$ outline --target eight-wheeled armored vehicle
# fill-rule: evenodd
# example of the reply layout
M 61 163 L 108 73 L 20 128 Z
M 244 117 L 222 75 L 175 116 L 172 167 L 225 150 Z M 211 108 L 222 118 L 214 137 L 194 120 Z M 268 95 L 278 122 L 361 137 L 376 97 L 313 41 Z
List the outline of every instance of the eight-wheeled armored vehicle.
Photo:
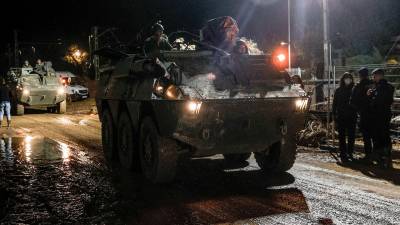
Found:
M 25 108 L 47 108 L 48 111 L 58 113 L 66 113 L 66 98 L 65 89 L 60 80 L 55 74 L 54 72 L 45 70 L 38 71 L 30 67 L 26 68 L 11 68 L 8 73 L 6 79 L 7 84 L 10 85 L 12 105 L 12 112 L 17 115 L 23 115 Z
M 180 154 L 186 154 L 192 157 L 204 157 L 222 153 L 228 162 L 238 162 L 247 160 L 253 152 L 260 169 L 269 172 L 280 172 L 289 170 L 295 161 L 296 153 L 296 132 L 302 128 L 308 108 L 308 99 L 303 92 L 291 87 L 287 74 L 276 66 L 276 55 L 243 55 L 231 54 L 207 43 L 196 40 L 196 48 L 184 50 L 160 51 L 156 57 L 140 54 L 128 54 L 108 48 L 97 51 L 97 55 L 108 59 L 106 64 L 99 68 L 101 75 L 97 85 L 96 102 L 102 126 L 102 138 L 105 157 L 108 162 L 115 162 L 128 169 L 139 168 L 148 179 L 156 183 L 169 182 L 174 178 Z

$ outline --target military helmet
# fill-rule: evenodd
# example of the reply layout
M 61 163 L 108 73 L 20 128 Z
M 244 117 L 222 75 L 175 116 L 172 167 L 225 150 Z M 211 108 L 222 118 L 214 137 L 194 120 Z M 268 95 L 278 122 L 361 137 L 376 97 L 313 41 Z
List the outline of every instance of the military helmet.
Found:
M 160 31 L 164 31 L 164 27 L 159 23 L 155 23 L 152 27 L 152 31 L 155 32 Z

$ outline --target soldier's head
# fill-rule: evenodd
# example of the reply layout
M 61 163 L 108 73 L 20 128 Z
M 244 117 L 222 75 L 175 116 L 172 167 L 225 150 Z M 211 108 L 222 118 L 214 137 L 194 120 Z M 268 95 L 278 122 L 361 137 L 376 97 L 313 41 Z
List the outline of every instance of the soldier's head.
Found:
M 42 65 L 42 60 L 41 59 L 37 59 L 36 64 L 38 65 Z
M 341 79 L 340 84 L 341 87 L 350 86 L 354 84 L 354 80 L 352 75 L 350 74 L 352 73 L 347 72 L 345 73 L 344 73 Z
M 159 23 L 155 23 L 152 27 L 153 35 L 158 38 L 161 38 L 162 34 L 163 36 L 164 31 L 164 27 Z
M 24 66 L 29 66 L 30 65 L 28 60 L 25 60 L 24 62 Z
M 238 40 L 236 43 L 235 47 L 234 48 L 234 52 L 238 54 L 248 54 L 249 52 L 247 45 L 243 40 Z
M 372 71 L 373 79 L 375 83 L 376 81 L 376 83 L 383 79 L 384 79 L 384 70 L 382 69 L 376 69 Z
M 364 68 L 360 68 L 360 70 L 358 72 L 359 76 L 361 80 L 363 79 L 367 79 L 369 75 L 368 75 L 369 73 L 368 68 L 362 67 Z

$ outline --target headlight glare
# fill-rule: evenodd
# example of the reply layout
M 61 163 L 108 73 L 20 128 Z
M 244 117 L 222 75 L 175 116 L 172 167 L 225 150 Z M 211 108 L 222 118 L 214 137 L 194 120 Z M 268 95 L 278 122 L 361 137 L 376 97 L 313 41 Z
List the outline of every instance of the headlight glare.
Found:
M 22 94 L 26 96 L 28 96 L 30 93 L 29 89 L 23 89 Z
M 59 87 L 61 88 L 58 88 L 57 93 L 59 95 L 63 95 L 65 93 L 65 89 L 63 87 Z
M 196 101 L 189 101 L 187 104 L 187 111 L 188 109 L 189 113 L 194 114 L 196 115 L 200 113 L 201 105 L 202 107 L 202 102 Z
M 298 111 L 302 112 L 307 110 L 308 106 L 308 99 L 299 99 L 295 101 L 296 111 Z

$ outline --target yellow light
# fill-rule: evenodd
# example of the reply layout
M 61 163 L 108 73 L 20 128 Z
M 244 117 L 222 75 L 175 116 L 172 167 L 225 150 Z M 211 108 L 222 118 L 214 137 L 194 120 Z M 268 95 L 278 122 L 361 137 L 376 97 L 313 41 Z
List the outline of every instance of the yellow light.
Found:
M 30 93 L 31 92 L 27 89 L 23 89 L 23 90 L 22 94 L 26 96 L 28 96 Z
M 80 50 L 77 50 L 72 54 L 77 58 L 81 57 L 82 54 Z
M 295 101 L 296 109 L 298 111 L 305 111 L 307 109 L 308 103 L 308 99 L 300 99 Z
M 190 113 L 195 114 L 199 114 L 201 108 L 202 102 L 190 101 L 187 104 L 187 108 Z
M 64 87 L 60 87 L 59 89 L 58 87 L 57 94 L 59 95 L 63 95 L 65 92 Z
M 171 100 L 175 100 L 180 98 L 182 94 L 179 88 L 174 85 L 170 85 L 165 92 L 164 97 L 167 99 Z

